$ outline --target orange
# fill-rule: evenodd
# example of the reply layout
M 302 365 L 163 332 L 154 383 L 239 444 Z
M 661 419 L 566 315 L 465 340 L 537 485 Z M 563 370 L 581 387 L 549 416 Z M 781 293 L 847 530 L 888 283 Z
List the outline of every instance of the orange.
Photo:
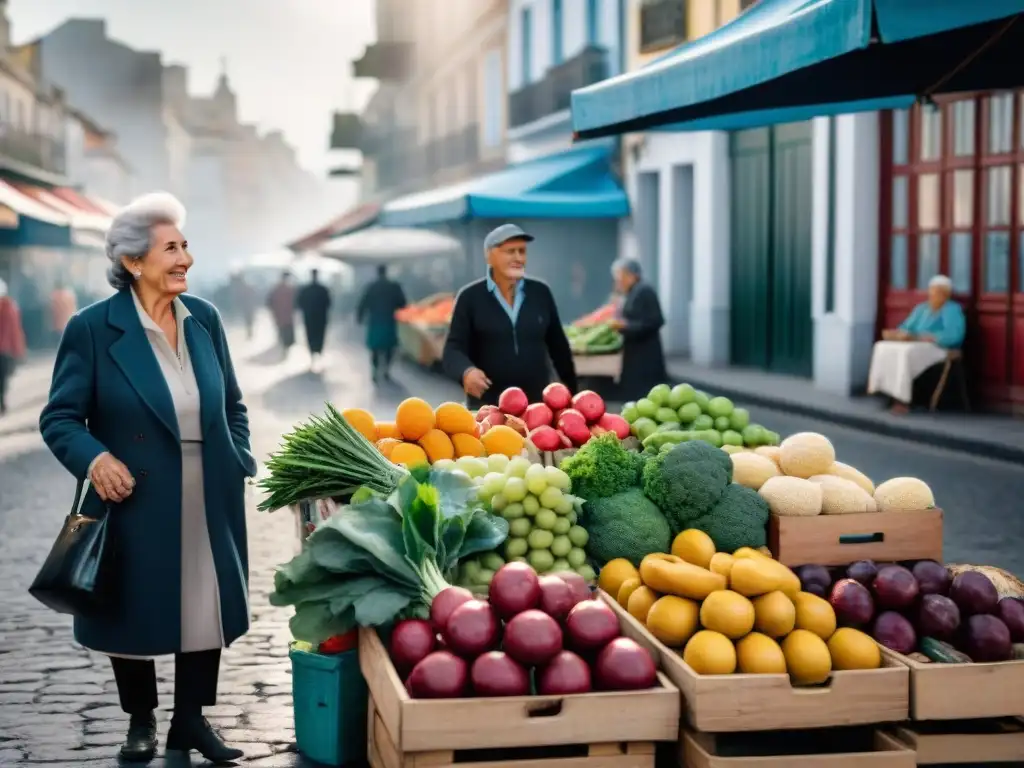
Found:
M 447 402 L 440 405 L 435 412 L 437 428 L 450 435 L 459 434 L 474 434 L 477 424 L 473 415 L 465 406 L 454 402 Z
M 409 441 L 417 441 L 435 427 L 436 421 L 434 411 L 426 401 L 420 398 L 410 397 L 401 402 L 396 411 L 396 425 L 402 437 Z
M 392 420 L 387 422 L 378 422 L 376 423 L 378 439 L 388 438 L 401 439 L 401 434 L 398 429 L 396 424 Z
M 373 416 L 368 411 L 358 408 L 350 408 L 342 410 L 342 415 L 348 423 L 368 440 L 374 443 L 378 438 L 377 429 Z
M 397 465 L 401 464 L 411 469 L 428 463 L 428 459 L 424 450 L 418 445 L 414 443 L 400 442 L 392 448 L 390 458 L 391 462 Z
M 418 441 L 420 446 L 425 452 L 428 459 L 431 464 L 442 459 L 453 459 L 455 455 L 455 451 L 452 441 L 446 433 L 439 429 L 435 428 L 430 430 Z
M 458 459 L 465 456 L 476 457 L 481 457 L 485 455 L 484 447 L 479 438 L 471 434 L 465 434 L 457 433 L 451 435 L 451 441 L 454 447 L 455 455 Z
M 402 442 L 398 439 L 385 437 L 377 441 L 376 446 L 381 453 L 385 458 L 390 459 L 394 448 Z
M 490 428 L 482 435 L 481 440 L 487 455 L 502 454 L 511 457 L 521 455 L 525 442 L 525 438 L 513 429 L 505 425 L 498 425 Z

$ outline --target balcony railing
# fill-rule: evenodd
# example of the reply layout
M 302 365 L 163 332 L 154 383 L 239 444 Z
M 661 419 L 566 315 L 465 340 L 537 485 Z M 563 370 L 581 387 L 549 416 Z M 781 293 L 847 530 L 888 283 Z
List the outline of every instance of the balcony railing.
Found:
M 360 149 L 362 145 L 362 120 L 358 114 L 336 112 L 333 116 L 333 127 L 330 142 L 330 149 Z
M 367 46 L 362 57 L 353 62 L 353 73 L 356 78 L 372 78 L 384 81 L 401 81 L 407 79 L 412 70 L 413 56 L 413 44 L 406 42 L 378 42 Z
M 25 132 L 6 123 L 0 123 L 0 155 L 21 163 L 46 172 L 62 175 L 66 172 L 66 149 L 63 143 L 47 136 Z
M 572 58 L 548 70 L 543 79 L 528 85 L 509 95 L 509 127 L 514 128 L 528 124 L 547 116 L 569 108 L 572 91 L 606 79 L 609 75 L 608 53 L 604 48 L 589 46 Z
M 642 53 L 666 48 L 684 42 L 687 38 L 686 7 L 685 0 L 644 0 L 640 8 L 640 49 Z

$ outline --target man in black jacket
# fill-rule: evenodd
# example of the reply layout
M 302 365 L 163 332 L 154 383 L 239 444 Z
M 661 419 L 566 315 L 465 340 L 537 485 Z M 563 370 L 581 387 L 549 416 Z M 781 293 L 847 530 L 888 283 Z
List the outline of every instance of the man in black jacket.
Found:
M 560 321 L 553 295 L 546 283 L 525 277 L 527 246 L 534 238 L 516 225 L 506 224 L 495 229 L 485 238 L 484 245 L 489 271 L 488 277 L 465 286 L 457 296 L 443 357 L 444 368 L 449 375 L 462 383 L 470 408 L 496 403 L 501 392 L 510 387 L 522 387 L 530 402 L 540 402 L 543 388 L 551 381 L 549 358 L 562 382 L 575 392 L 576 376 L 571 350 Z

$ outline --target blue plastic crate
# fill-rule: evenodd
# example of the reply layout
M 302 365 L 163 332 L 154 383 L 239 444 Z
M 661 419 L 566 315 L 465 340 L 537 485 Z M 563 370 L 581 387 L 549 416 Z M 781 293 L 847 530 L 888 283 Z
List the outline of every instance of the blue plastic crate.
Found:
M 297 746 L 300 753 L 312 760 L 330 766 L 340 766 L 366 761 L 368 692 L 359 667 L 357 649 L 334 655 L 324 655 L 293 649 L 289 653 L 292 663 L 294 720 Z

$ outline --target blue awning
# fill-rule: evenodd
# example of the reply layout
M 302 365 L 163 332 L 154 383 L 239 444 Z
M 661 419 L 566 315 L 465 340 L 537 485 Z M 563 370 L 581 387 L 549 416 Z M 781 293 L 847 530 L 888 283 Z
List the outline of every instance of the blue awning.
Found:
M 593 219 L 621 218 L 629 215 L 629 204 L 626 194 L 612 173 L 610 165 L 610 148 L 606 146 L 582 147 L 509 167 L 498 172 L 459 184 L 400 197 L 385 204 L 380 215 L 379 224 L 388 227 L 415 227 L 473 218 L 492 219 Z
M 1020 66 L 1020 51 L 1024 46 L 1024 0 L 762 0 L 739 17 L 712 33 L 680 47 L 646 67 L 572 92 L 572 123 L 578 138 L 589 138 L 664 126 L 726 129 L 809 118 L 831 108 L 832 114 L 907 105 L 917 96 L 986 89 L 1013 88 L 1024 84 L 1024 67 Z

